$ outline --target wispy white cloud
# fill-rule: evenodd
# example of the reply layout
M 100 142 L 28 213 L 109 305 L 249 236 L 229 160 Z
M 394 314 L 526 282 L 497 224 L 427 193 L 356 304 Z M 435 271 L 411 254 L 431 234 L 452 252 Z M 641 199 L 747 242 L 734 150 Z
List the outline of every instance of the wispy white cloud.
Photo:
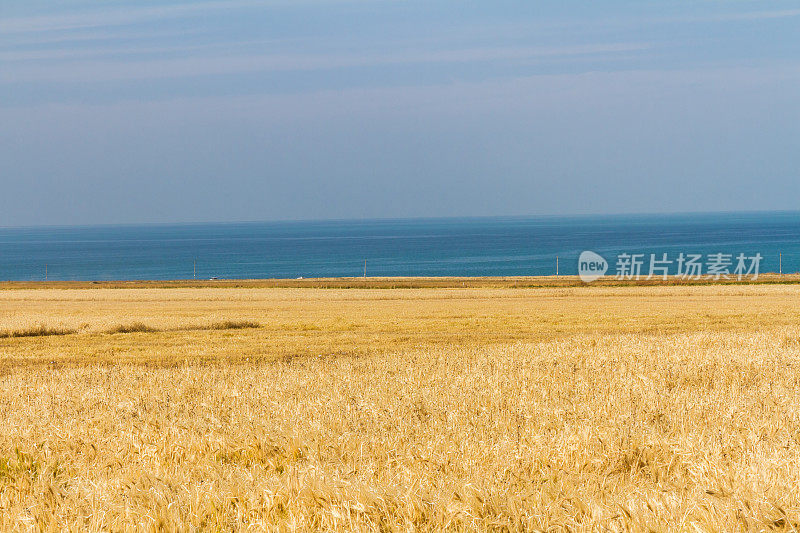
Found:
M 120 28 L 111 29 L 99 28 L 91 28 L 80 31 L 58 30 L 46 32 L 36 32 L 24 34 L 0 34 L 0 47 L 5 47 L 17 50 L 28 48 L 63 47 L 75 45 L 84 45 L 102 41 L 108 42 L 125 40 L 130 41 L 149 41 L 163 37 L 170 38 L 176 36 L 176 30 L 160 30 L 140 28 L 124 30 Z M 180 35 L 185 37 L 199 34 L 200 30 L 186 29 L 181 29 Z
M 267 70 L 282 71 L 411 64 L 416 63 L 462 63 L 516 59 L 522 60 L 549 57 L 594 55 L 647 50 L 651 46 L 646 43 L 602 43 L 586 45 L 551 47 L 517 47 L 471 48 L 448 50 L 422 50 L 398 53 L 353 54 L 344 52 L 339 54 L 259 54 L 255 55 L 239 54 L 227 54 L 214 56 L 188 57 L 166 60 L 135 60 L 126 62 L 125 67 L 131 77 L 146 76 L 150 66 L 162 74 L 166 69 L 178 76 L 205 74 L 219 74 Z M 14 62 L 36 60 L 74 60 L 135 54 L 147 55 L 227 49 L 234 47 L 266 47 L 275 41 L 260 40 L 209 44 L 170 46 L 110 46 L 102 48 L 71 50 L 59 49 L 0 52 L 0 61 Z M 112 67 L 112 63 L 103 63 L 97 66 Z
M 373 67 L 418 64 L 489 62 L 507 60 L 521 61 L 563 57 L 612 55 L 627 52 L 636 52 L 646 50 L 651 46 L 646 43 L 602 43 L 589 45 L 550 47 L 524 47 L 470 48 L 454 50 L 422 50 L 413 52 L 361 54 L 320 54 L 204 55 L 166 59 L 101 61 L 60 62 L 54 65 L 40 65 L 21 63 L 16 68 L 0 71 L 0 82 L 93 82 L 175 78 L 212 75 L 229 75 L 247 73 L 325 70 L 338 68 Z M 7 52 L 5 59 L 25 59 L 27 52 Z M 53 59 L 59 59 L 57 50 Z M 45 52 L 39 58 L 47 57 Z
M 666 24 L 711 23 L 718 23 L 744 21 L 775 20 L 800 16 L 800 9 L 784 9 L 782 10 L 769 10 L 749 11 L 670 15 L 641 15 L 635 16 L 625 13 L 615 14 L 614 16 L 562 18 L 538 20 L 534 23 L 528 20 L 514 21 L 507 21 L 490 27 L 489 31 L 496 33 L 500 31 L 517 34 L 529 34 L 532 28 L 556 32 L 568 30 L 577 31 L 597 31 L 608 30 L 613 31 L 639 29 L 646 26 Z M 725 0 L 721 3 L 728 4 L 734 0 Z M 481 31 L 488 28 L 480 28 L 475 31 Z
M 308 5 L 328 5 L 373 2 L 397 2 L 403 0 L 209 0 L 189 3 L 140 6 L 129 6 L 111 9 L 107 8 L 89 9 L 79 13 L 73 11 L 55 14 L 8 17 L 0 20 L 0 34 L 38 32 L 46 32 L 117 26 L 134 24 L 156 19 L 179 18 L 208 12 L 247 9 L 261 9 L 273 7 L 288 7 Z M 667 16 L 657 17 L 619 17 L 604 19 L 587 18 L 574 20 L 566 24 L 562 19 L 538 20 L 535 24 L 556 27 L 574 24 L 608 24 L 613 25 L 634 23 L 727 21 L 773 19 L 796 17 L 800 16 L 800 9 L 783 9 L 717 13 L 671 17 Z M 531 21 L 527 21 L 524 26 L 530 28 Z
M 114 26 L 131 24 L 157 18 L 176 17 L 214 10 L 254 7 L 265 5 L 265 1 L 251 0 L 232 0 L 228 2 L 223 1 L 201 2 L 190 4 L 178 4 L 155 6 L 130 7 L 113 9 L 91 10 L 81 13 L 68 13 L 17 17 L 0 20 L 0 32 L 7 33 L 17 33 L 62 30 L 70 30 L 86 28 Z
M 354 87 L 339 89 L 322 89 L 312 94 L 308 93 L 211 96 L 180 96 L 99 103 L 52 103 L 7 107 L 0 105 L 0 113 L 11 123 L 22 121 L 32 113 L 47 117 L 54 112 L 80 116 L 87 108 L 114 110 L 122 123 L 132 115 L 160 116 L 165 115 L 189 116 L 201 110 L 214 115 L 242 119 L 258 115 L 294 121 L 301 117 L 315 119 L 324 115 L 337 116 L 380 111 L 392 114 L 403 114 L 412 108 L 415 112 L 448 113 L 461 116 L 464 110 L 513 113 L 522 108 L 546 110 L 561 106 L 579 109 L 596 107 L 599 93 L 620 106 L 627 106 L 632 95 L 652 101 L 664 98 L 679 100 L 700 90 L 715 94 L 726 94 L 733 90 L 744 94 L 761 93 L 764 88 L 789 83 L 800 88 L 800 63 L 752 67 L 731 67 L 664 70 L 633 70 L 560 74 L 540 74 L 479 81 L 461 81 L 422 86 L 380 87 Z
M 758 11 L 724 14 L 709 17 L 705 20 L 715 20 L 724 21 L 729 20 L 733 21 L 738 20 L 751 20 L 774 19 L 796 17 L 800 16 L 800 9 L 790 9 L 786 10 Z
M 116 58 L 130 56 L 150 56 L 154 55 L 195 53 L 213 50 L 217 53 L 221 50 L 233 50 L 245 47 L 266 47 L 281 41 L 267 40 L 259 40 L 224 42 L 188 45 L 151 45 L 148 39 L 142 44 L 121 45 L 111 44 L 100 46 L 73 48 L 59 47 L 43 49 L 0 51 L 0 60 L 8 63 L 34 61 L 76 61 L 84 59 L 105 58 Z
M 791 18 L 800 16 L 800 9 L 790 9 L 786 10 L 769 10 L 692 14 L 673 16 L 662 16 L 616 19 L 609 19 L 600 23 L 613 25 L 617 23 L 623 23 L 627 25 L 636 24 L 673 24 L 751 21 Z
M 179 4 L 167 4 L 155 6 L 128 6 L 124 8 L 91 10 L 80 13 L 73 12 L 58 14 L 13 17 L 0 20 L 0 33 L 18 33 L 54 31 L 129 25 L 156 19 L 177 18 L 215 11 L 221 11 L 315 4 L 348 3 L 356 0 L 217 0 Z

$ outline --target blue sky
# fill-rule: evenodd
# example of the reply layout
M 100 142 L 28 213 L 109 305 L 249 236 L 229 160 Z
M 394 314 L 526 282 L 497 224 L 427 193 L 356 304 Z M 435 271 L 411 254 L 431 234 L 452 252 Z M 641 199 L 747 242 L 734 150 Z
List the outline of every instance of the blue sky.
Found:
M 729 0 L 605 2 L 468 2 L 389 0 L 212 0 L 191 2 L 123 1 L 2 1 L 0 11 L 0 225 L 71 224 L 349 218 L 513 215 L 797 209 L 800 185 L 800 6 L 797 2 Z

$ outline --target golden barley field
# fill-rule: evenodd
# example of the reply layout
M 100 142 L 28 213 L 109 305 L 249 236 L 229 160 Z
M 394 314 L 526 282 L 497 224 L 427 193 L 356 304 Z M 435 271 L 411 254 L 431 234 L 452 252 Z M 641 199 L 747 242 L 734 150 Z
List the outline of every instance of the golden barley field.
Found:
M 2 286 L 0 303 L 0 530 L 534 531 L 795 531 L 800 529 L 800 285 L 609 286 L 495 287 L 455 283 L 423 288 L 205 287 L 182 286 L 121 288 Z

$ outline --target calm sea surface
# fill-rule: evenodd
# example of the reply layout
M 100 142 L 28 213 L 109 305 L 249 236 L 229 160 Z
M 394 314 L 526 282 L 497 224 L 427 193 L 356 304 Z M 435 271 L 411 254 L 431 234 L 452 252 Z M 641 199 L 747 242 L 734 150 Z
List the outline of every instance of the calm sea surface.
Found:
M 444 219 L 303 222 L 27 228 L 0 228 L 0 280 L 43 280 L 55 280 L 192 279 L 195 260 L 198 278 L 275 278 L 361 276 L 366 259 L 368 276 L 486 276 L 555 274 L 557 255 L 561 274 L 576 274 L 579 253 L 589 249 L 607 258 L 613 274 L 618 253 L 665 254 L 672 260 L 680 253 L 762 255 L 761 271 L 779 271 L 779 254 L 783 253 L 783 272 L 800 272 L 800 213 L 730 213 L 720 214 Z

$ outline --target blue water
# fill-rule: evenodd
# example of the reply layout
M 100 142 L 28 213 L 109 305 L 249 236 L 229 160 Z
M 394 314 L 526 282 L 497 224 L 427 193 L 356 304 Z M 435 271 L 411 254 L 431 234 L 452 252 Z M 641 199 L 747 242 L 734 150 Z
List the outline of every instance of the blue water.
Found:
M 620 253 L 668 254 L 671 260 L 679 253 L 699 253 L 762 254 L 761 272 L 778 271 L 779 254 L 783 253 L 783 272 L 800 271 L 800 213 L 748 213 L 665 215 L 443 219 L 113 226 L 24 228 L 0 228 L 0 280 L 43 280 L 46 272 L 49 280 L 192 279 L 195 259 L 198 278 L 278 278 L 361 276 L 366 258 L 368 276 L 489 276 L 554 274 L 558 255 L 561 274 L 576 274 L 579 253 L 591 249 L 607 258 L 613 275 L 616 255 Z

